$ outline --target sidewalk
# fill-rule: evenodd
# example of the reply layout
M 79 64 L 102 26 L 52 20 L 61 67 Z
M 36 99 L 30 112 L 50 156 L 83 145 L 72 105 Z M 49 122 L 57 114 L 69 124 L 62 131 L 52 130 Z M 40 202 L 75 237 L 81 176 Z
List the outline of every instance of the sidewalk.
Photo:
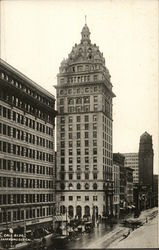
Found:
M 122 240 L 122 238 L 117 240 L 111 244 L 110 243 L 109 248 L 157 248 L 159 247 L 158 242 L 158 216 L 157 216 L 151 220 L 147 223 L 146 223 L 141 227 L 130 233 L 130 234 L 127 238 Z
M 149 228 L 148 231 L 148 236 L 147 235 L 144 230 L 143 227 L 144 229 L 147 225 L 147 229 L 149 224 L 150 223 L 155 220 L 151 229 L 151 233 L 153 230 L 153 234 L 154 238 L 152 236 L 152 242 L 154 241 L 153 247 L 156 247 L 157 245 L 157 225 L 158 217 L 157 219 L 158 208 L 152 208 L 154 209 L 150 209 L 143 211 L 139 217 L 134 219 L 133 217 L 128 218 L 131 220 L 140 221 L 145 225 L 133 231 L 131 231 L 130 235 L 125 240 L 121 241 L 119 240 L 123 239 L 123 235 L 127 235 L 128 233 L 131 229 L 126 227 L 121 226 L 120 224 L 116 225 L 114 229 L 111 232 L 107 233 L 97 240 L 86 246 L 88 247 L 85 248 L 92 248 L 90 249 L 97 248 L 115 248 L 124 247 L 128 248 L 128 247 L 132 248 L 135 247 L 134 242 L 136 243 L 136 237 L 138 236 L 138 232 L 140 232 L 140 231 L 137 230 L 141 230 L 144 240 L 146 236 L 147 238 L 151 235 L 150 234 Z M 124 244 L 122 243 L 127 242 L 125 241 L 131 238 L 134 233 L 137 234 L 137 236 L 134 236 L 132 241 L 130 245 Z M 137 242 L 136 248 L 137 247 L 145 247 L 143 245 L 142 243 L 140 246 L 139 246 Z M 147 223 L 146 222 L 146 217 L 149 222 Z M 146 243 L 149 247 L 150 243 Z M 120 245 L 121 243 L 122 245 L 122 246 Z M 152 218 L 154 218 L 155 216 L 155 219 Z

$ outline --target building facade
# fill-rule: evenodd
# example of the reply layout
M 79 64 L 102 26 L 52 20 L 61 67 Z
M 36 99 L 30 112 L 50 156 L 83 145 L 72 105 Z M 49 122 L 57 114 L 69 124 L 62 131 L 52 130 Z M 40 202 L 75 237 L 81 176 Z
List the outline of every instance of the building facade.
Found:
M 124 153 L 125 159 L 125 167 L 128 167 L 134 170 L 133 173 L 133 183 L 135 184 L 139 184 L 139 160 L 138 153 Z
M 120 213 L 121 215 L 124 211 L 126 207 L 126 196 L 125 198 L 126 190 L 126 169 L 124 165 L 125 157 L 123 154 L 117 153 L 113 153 L 113 162 L 114 164 L 119 166 L 119 180 L 120 178 L 119 187 L 119 191 L 120 207 Z
M 139 181 L 140 185 L 147 186 L 153 186 L 153 155 L 152 140 L 152 136 L 146 132 L 140 137 L 139 152 Z
M 113 199 L 112 164 L 112 98 L 115 96 L 112 91 L 112 85 L 110 81 L 110 75 L 108 70 L 105 65 L 105 60 L 102 53 L 99 51 L 99 47 L 91 43 L 90 36 L 90 32 L 86 23 L 81 32 L 81 43 L 75 45 L 72 50 L 67 59 L 62 61 L 57 78 L 57 107 L 58 111 L 57 122 L 57 199 L 60 205 L 60 213 L 67 213 L 69 218 L 77 216 L 80 218 L 84 216 L 97 218 L 100 215 L 112 213 Z
M 145 133 L 141 135 L 140 139 L 139 150 L 139 192 L 140 206 L 139 204 L 140 210 L 141 210 L 152 207 L 153 203 L 152 192 L 153 194 L 153 153 L 152 136 L 146 132 Z
M 114 217 L 115 215 L 118 219 L 119 218 L 120 210 L 120 167 L 117 161 L 116 163 L 114 159 L 113 161 L 113 182 L 114 188 L 113 203 L 113 211 Z
M 55 136 L 54 132 L 56 111 L 55 113 L 55 97 L 18 71 L 2 60 L 0 60 L 0 231 L 10 228 L 16 229 L 20 227 L 25 234 L 27 230 L 41 227 L 41 223 L 47 227 L 51 227 L 53 223 L 53 213 L 55 209 L 55 159 L 54 154 Z
M 130 167 L 125 167 L 126 171 L 126 184 L 125 195 L 126 205 L 129 209 L 133 209 L 132 208 L 131 206 L 132 206 L 134 202 L 133 197 L 133 169 L 129 168 Z

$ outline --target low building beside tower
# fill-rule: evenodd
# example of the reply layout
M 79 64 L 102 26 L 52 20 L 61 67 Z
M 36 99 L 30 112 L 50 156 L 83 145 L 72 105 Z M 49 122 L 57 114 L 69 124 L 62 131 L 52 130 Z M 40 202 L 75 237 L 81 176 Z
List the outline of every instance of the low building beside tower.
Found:
M 55 208 L 55 152 L 54 148 L 55 144 L 55 133 L 54 135 L 56 113 L 55 108 L 55 97 L 44 89 L 17 70 L 2 60 L 0 60 L 0 148 L 0 232 L 12 227 L 15 231 L 20 229 L 25 235 L 28 230 L 33 230 L 42 227 L 51 228 L 53 224 L 53 215 Z

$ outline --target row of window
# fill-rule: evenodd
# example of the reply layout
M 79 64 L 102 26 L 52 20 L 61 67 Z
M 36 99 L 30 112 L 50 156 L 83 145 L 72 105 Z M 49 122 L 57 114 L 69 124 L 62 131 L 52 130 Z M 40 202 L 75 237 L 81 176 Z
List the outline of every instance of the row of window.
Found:
M 79 157 L 78 156 L 76 160 L 77 164 L 81 163 L 83 158 Z M 92 158 L 86 157 L 84 158 L 85 160 L 84 159 L 85 163 L 89 163 L 89 161 L 93 158 L 91 157 Z M 61 164 L 65 164 L 65 158 L 63 157 L 61 157 Z M 72 164 L 73 162 L 73 157 L 69 157 L 69 164 Z M 97 156 L 94 156 L 93 159 L 93 163 L 97 163 Z
M 24 147 L 17 145 L 9 143 L 2 141 L 0 141 L 0 152 L 14 153 L 12 154 L 16 155 L 23 156 L 33 159 L 42 161 L 53 162 L 53 156 L 54 155 L 50 154 L 36 150 L 31 149 L 26 147 Z
M 91 125 L 88 123 L 85 123 L 83 126 L 80 124 L 73 125 L 71 124 L 68 125 L 68 130 L 71 131 L 73 130 L 74 127 L 74 130 L 80 131 L 82 129 L 89 130 L 90 126 Z M 97 123 L 95 123 L 91 124 L 92 128 L 93 126 L 93 130 L 96 130 L 97 128 Z M 62 124 L 60 127 L 61 132 L 65 131 L 65 125 Z
M 47 207 L 41 208 L 43 207 L 37 208 L 26 208 L 24 212 L 24 209 L 13 210 L 12 212 L 13 214 L 13 221 L 18 221 L 26 219 L 30 219 L 35 218 L 44 217 L 48 216 L 53 215 L 53 207 L 51 206 Z M 4 210 L 6 211 L 0 212 L 0 223 L 4 223 L 11 222 L 11 211 L 10 211 Z M 25 214 L 27 215 L 24 215 Z
M 84 186 L 85 190 L 89 190 L 90 188 L 90 184 L 89 183 L 85 183 Z M 62 181 L 60 184 L 60 187 L 63 191 L 66 187 L 66 186 Z M 93 183 L 92 188 L 94 189 L 92 190 L 97 190 L 98 186 L 97 183 Z M 77 190 L 81 190 L 82 186 L 80 183 L 77 183 L 76 188 Z M 68 186 L 69 191 L 70 190 L 73 190 L 74 188 L 72 183 L 71 182 Z
M 20 82 L 7 75 L 7 74 L 1 71 L 0 74 L 1 79 L 3 79 L 10 83 L 17 88 L 21 89 L 22 90 L 26 93 L 30 95 L 39 101 L 46 105 L 53 107 L 53 102 L 48 100 L 48 99 L 40 95 L 35 91 L 29 88 Z
M 69 165 L 69 171 L 73 171 L 73 169 L 75 169 L 73 165 Z M 81 165 L 77 165 L 76 168 L 77 172 L 78 170 L 81 171 Z M 90 166 L 89 165 L 85 165 L 84 164 L 85 170 L 89 170 Z M 65 166 L 63 165 L 61 165 L 61 171 L 66 171 L 65 168 Z M 97 165 L 93 165 L 93 170 L 97 170 Z M 83 164 L 82 167 L 83 169 Z
M 41 137 L 36 136 L 32 134 L 28 133 L 16 128 L 10 126 L 5 124 L 0 123 L 0 134 L 7 135 L 7 136 L 11 136 L 12 133 L 13 138 L 24 141 L 30 143 L 42 146 L 48 148 L 53 149 L 53 142 L 48 140 Z
M 70 149 L 68 149 L 68 154 L 69 156 L 73 155 L 73 149 L 68 148 Z M 85 155 L 89 155 L 89 148 L 85 148 L 84 153 Z M 77 155 L 81 155 L 81 149 L 76 149 L 76 153 Z M 65 154 L 65 150 L 63 149 L 61 149 L 61 156 L 64 156 Z M 93 148 L 93 154 L 96 155 L 97 153 L 97 148 Z M 97 143 L 96 145 L 97 141 L 95 141 L 95 145 L 97 146 Z M 79 147 L 78 145 L 77 147 Z M 74 151 L 75 153 L 75 150 Z
M 0 105 L 0 116 L 2 116 L 6 118 L 22 125 L 24 125 L 30 128 L 46 134 L 52 136 L 53 136 L 53 129 L 49 127 L 48 126 L 35 121 L 35 120 L 29 118 L 23 115 L 9 109 L 5 107 Z M 11 117 L 11 111 L 12 113 L 12 120 Z
M 73 196 L 68 196 L 68 201 L 73 201 L 74 200 L 78 201 L 82 201 L 82 197 L 80 196 L 75 196 L 77 197 Z M 83 199 L 84 197 L 84 201 L 89 201 L 90 200 L 94 201 L 98 201 L 98 199 L 97 195 L 95 196 L 90 197 L 92 198 L 91 200 L 89 196 L 84 196 Z M 61 201 L 66 201 L 65 196 L 61 196 Z
M 0 195 L 0 205 L 14 204 L 29 203 L 49 202 L 53 202 L 54 200 L 54 196 L 51 194 L 7 194 L 9 195 L 4 194 L 2 195 Z
M 68 123 L 72 123 L 75 122 L 79 123 L 82 122 L 82 115 L 73 116 L 69 115 L 68 118 Z M 89 122 L 93 123 L 91 122 L 97 122 L 97 115 L 93 115 L 90 119 L 90 116 L 88 115 L 84 115 L 83 120 L 85 123 Z M 65 116 L 61 116 L 60 119 L 60 124 L 65 124 L 65 120 L 66 118 Z M 76 121 L 73 121 L 73 119 L 76 119 Z
M 80 139 L 81 137 L 82 132 L 81 134 L 81 132 L 77 132 L 76 134 L 74 132 L 74 134 L 71 132 L 69 132 L 68 135 L 68 139 L 71 139 L 76 136 L 76 139 Z M 85 132 L 84 133 L 84 138 L 89 138 L 90 133 L 87 131 Z M 93 138 L 97 138 L 97 131 L 93 131 Z M 62 141 L 65 137 L 65 133 L 61 133 L 60 137 L 61 136 L 60 140 L 61 139 Z
M 67 68 L 65 68 L 61 67 L 63 73 L 64 72 L 78 72 L 87 71 L 91 71 L 98 70 L 102 68 L 102 65 L 98 64 L 91 65 L 85 64 L 87 65 L 80 65 L 74 66 Z M 83 51 L 83 49 L 81 48 L 79 48 L 79 54 L 80 56 Z M 88 50 L 89 54 L 91 52 L 91 48 L 89 48 Z
M 47 175 L 53 175 L 53 168 L 51 167 L 44 166 L 32 164 L 24 163 L 25 162 L 13 161 L 4 159 L 0 159 L 0 169 L 7 170 L 12 170 L 18 172 L 38 174 Z
M 20 178 L 8 177 L 0 176 L 0 187 L 8 187 L 13 188 L 11 187 L 22 188 L 34 188 L 49 189 L 53 189 L 54 187 L 54 182 L 51 180 L 32 179 Z
M 9 103 L 14 106 L 23 110 L 28 113 L 33 115 L 34 116 L 39 117 L 37 118 L 42 119 L 50 123 L 53 123 L 53 119 L 54 119 L 52 115 L 47 113 L 46 111 L 43 111 L 37 108 L 29 103 L 27 103 L 23 97 L 20 97 L 20 98 L 11 94 L 12 93 L 8 92 L 2 90 L 0 93 L 0 99 L 4 100 L 4 101 Z
M 69 180 L 73 180 L 74 178 L 73 179 L 74 174 L 72 173 L 68 173 L 68 178 Z M 61 173 L 60 175 L 60 179 L 63 180 L 65 180 L 66 174 L 65 173 Z M 85 173 L 84 176 L 85 176 L 85 180 L 89 180 L 90 178 L 90 177 L 89 173 Z M 98 177 L 97 173 L 92 173 L 93 179 L 93 180 L 97 180 L 97 175 Z M 79 173 L 76 174 L 76 179 L 79 180 L 81 179 L 81 174 Z

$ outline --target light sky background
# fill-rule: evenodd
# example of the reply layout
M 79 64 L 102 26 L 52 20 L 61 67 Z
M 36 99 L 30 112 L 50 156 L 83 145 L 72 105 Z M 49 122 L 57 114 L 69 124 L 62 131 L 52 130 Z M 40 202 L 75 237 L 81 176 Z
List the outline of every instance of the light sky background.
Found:
M 90 29 L 92 43 L 96 43 L 106 59 L 106 67 L 109 69 L 113 86 L 113 91 L 116 95 L 113 102 L 113 152 L 138 152 L 140 136 L 146 131 L 151 134 L 153 138 L 154 158 L 154 172 L 158 174 L 158 65 L 158 0 L 100 0 L 96 1 L 90 0 L 30 0 L 26 1 L 22 0 L 1 0 L 1 32 L 0 36 L 1 40 L 1 46 L 0 55 L 5 61 L 42 86 L 55 95 L 56 93 L 53 85 L 56 85 L 56 77 L 62 59 L 67 57 L 75 43 L 79 43 L 81 38 L 81 31 L 85 21 L 85 15 L 87 15 L 87 24 Z

